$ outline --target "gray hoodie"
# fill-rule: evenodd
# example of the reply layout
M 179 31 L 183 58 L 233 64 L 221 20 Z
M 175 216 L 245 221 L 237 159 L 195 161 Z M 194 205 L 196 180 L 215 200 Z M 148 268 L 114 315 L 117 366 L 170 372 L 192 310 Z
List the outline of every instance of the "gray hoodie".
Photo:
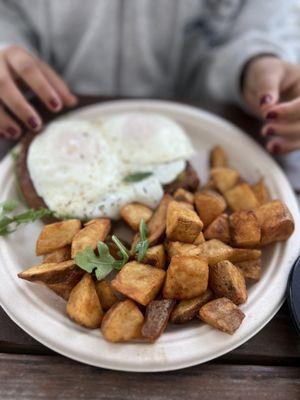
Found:
M 83 0 L 0 0 L 0 48 L 14 44 L 18 44 L 37 54 L 50 64 L 60 73 L 75 92 L 92 94 L 155 97 L 171 97 L 175 96 L 197 98 L 208 94 L 219 100 L 235 102 L 240 101 L 240 77 L 242 68 L 251 57 L 261 53 L 271 53 L 290 61 L 296 61 L 296 47 L 298 39 L 291 26 L 293 0 Z

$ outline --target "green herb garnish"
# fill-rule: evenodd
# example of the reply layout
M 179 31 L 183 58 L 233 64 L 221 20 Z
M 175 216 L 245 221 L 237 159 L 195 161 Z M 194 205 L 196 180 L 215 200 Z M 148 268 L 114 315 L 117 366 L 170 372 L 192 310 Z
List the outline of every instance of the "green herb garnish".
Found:
M 95 273 L 97 280 L 102 280 L 113 271 L 113 269 L 119 270 L 127 263 L 130 254 L 126 248 L 114 234 L 112 239 L 119 249 L 121 258 L 121 260 L 116 260 L 110 253 L 108 246 L 103 242 L 99 240 L 97 247 L 99 255 L 97 256 L 91 247 L 87 247 L 86 249 L 82 251 L 77 253 L 75 257 L 75 263 L 81 268 L 91 274 L 95 269 Z
M 17 208 L 18 204 L 15 200 L 9 200 L 0 204 L 0 237 L 8 234 L 14 232 L 19 225 L 28 223 L 44 217 L 52 215 L 52 212 L 48 209 L 42 209 L 36 210 L 30 209 L 22 213 L 14 215 L 10 214 Z
M 139 241 L 136 246 L 135 249 L 136 254 L 137 252 L 137 259 L 140 263 L 142 261 L 149 247 L 149 242 L 147 238 L 148 230 L 147 226 L 144 220 L 145 219 L 141 219 L 139 228 L 140 236 Z
M 124 178 L 124 182 L 129 183 L 138 182 L 143 180 L 149 177 L 154 173 L 151 172 L 138 172 L 128 175 Z

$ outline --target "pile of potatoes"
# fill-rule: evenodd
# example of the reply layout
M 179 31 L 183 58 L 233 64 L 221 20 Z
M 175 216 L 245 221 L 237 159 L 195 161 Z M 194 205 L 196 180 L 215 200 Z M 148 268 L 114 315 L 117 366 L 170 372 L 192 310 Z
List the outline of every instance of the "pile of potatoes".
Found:
M 142 204 L 134 203 L 126 205 L 121 211 L 121 217 L 135 234 L 131 246 L 131 258 L 118 273 L 106 280 L 97 281 L 93 273 L 87 273 L 76 265 L 74 260 L 75 254 L 89 246 L 95 250 L 100 240 L 108 244 L 111 254 L 118 258 L 118 252 L 110 237 L 111 223 L 109 219 L 94 219 L 82 225 L 80 221 L 75 219 L 58 222 L 45 226 L 37 241 L 36 254 L 44 257 L 42 264 L 31 267 L 22 272 L 18 276 L 29 281 L 44 284 L 67 301 L 66 310 L 69 317 L 78 324 L 91 329 L 101 328 L 102 334 L 110 342 L 121 342 L 142 339 L 153 342 L 162 334 L 168 323 L 183 324 L 197 318 L 225 333 L 232 334 L 238 329 L 245 316 L 238 306 L 247 301 L 247 282 L 257 282 L 261 275 L 261 260 L 262 248 L 275 242 L 287 240 L 294 230 L 294 221 L 285 204 L 279 200 L 271 201 L 263 179 L 251 185 L 243 180 L 238 171 L 228 166 L 227 156 L 221 147 L 215 147 L 210 153 L 210 180 L 193 193 L 183 188 L 177 188 L 173 194 L 165 194 L 156 210 L 152 210 Z M 149 247 L 142 262 L 135 261 L 134 249 L 139 240 L 139 225 L 142 218 L 147 223 Z

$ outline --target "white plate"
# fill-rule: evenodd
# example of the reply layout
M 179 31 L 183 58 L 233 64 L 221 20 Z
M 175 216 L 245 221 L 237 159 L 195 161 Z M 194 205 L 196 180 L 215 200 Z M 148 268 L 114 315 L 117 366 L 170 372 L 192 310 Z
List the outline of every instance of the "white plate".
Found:
M 197 321 L 186 326 L 170 327 L 155 344 L 136 343 L 110 344 L 103 339 L 99 330 L 87 330 L 76 325 L 68 319 L 65 313 L 65 302 L 44 287 L 26 282 L 17 278 L 18 272 L 34 264 L 38 260 L 34 255 L 34 245 L 42 225 L 38 222 L 21 228 L 9 237 L 0 239 L 0 295 L 1 305 L 12 319 L 31 336 L 50 348 L 68 357 L 88 364 L 112 369 L 130 371 L 156 371 L 173 370 L 198 364 L 220 356 L 238 347 L 258 332 L 275 314 L 283 302 L 288 275 L 299 250 L 299 213 L 296 199 L 286 178 L 274 161 L 255 142 L 234 126 L 211 114 L 191 107 L 162 101 L 120 101 L 90 106 L 71 113 L 69 117 L 98 118 L 114 113 L 137 110 L 162 113 L 173 118 L 183 125 L 189 134 L 198 153 L 193 162 L 202 179 L 206 179 L 208 150 L 214 145 L 221 144 L 230 155 L 231 165 L 239 169 L 245 178 L 254 181 L 264 176 L 272 198 L 279 198 L 286 202 L 296 221 L 296 230 L 287 242 L 274 245 L 264 251 L 262 280 L 250 288 L 248 302 L 241 307 L 246 316 L 239 330 L 232 336 L 217 331 Z M 12 168 L 12 160 L 8 155 L 1 164 L 0 175 L 1 201 L 15 197 L 16 191 Z

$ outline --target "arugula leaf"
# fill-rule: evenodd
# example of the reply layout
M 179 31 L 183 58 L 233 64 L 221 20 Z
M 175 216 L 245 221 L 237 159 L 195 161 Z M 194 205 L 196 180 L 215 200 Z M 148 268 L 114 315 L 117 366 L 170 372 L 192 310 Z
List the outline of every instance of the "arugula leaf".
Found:
M 141 219 L 139 229 L 140 235 L 140 239 L 135 248 L 135 252 L 137 253 L 137 259 L 140 263 L 142 261 L 149 247 L 149 242 L 147 238 L 148 233 L 148 229 L 144 219 Z
M 28 223 L 29 222 L 33 222 L 38 219 L 48 216 L 52 215 L 52 212 L 48 209 L 42 209 L 36 210 L 30 209 L 20 214 L 14 215 L 10 215 L 12 211 L 14 211 L 18 204 L 15 200 L 10 200 L 0 204 L 0 236 L 6 235 L 15 231 L 17 226 Z
M 112 239 L 119 249 L 121 254 L 122 258 L 121 260 L 117 260 L 110 254 L 108 246 L 103 242 L 99 241 L 97 245 L 99 256 L 96 255 L 91 247 L 88 247 L 82 251 L 77 253 L 75 257 L 75 263 L 81 268 L 91 274 L 95 269 L 95 273 L 97 280 L 102 280 L 113 271 L 113 269 L 119 270 L 125 265 L 129 258 L 129 253 L 126 248 L 114 234 Z
M 116 235 L 113 235 L 112 237 L 112 241 L 116 244 L 120 251 L 120 256 L 123 258 L 120 260 L 115 260 L 114 264 L 114 268 L 118 270 L 120 270 L 127 262 L 129 258 L 130 254 L 129 252 L 119 239 L 118 239 Z
M 137 172 L 126 176 L 123 181 L 127 183 L 138 182 L 143 180 L 147 178 L 153 174 L 152 172 Z

